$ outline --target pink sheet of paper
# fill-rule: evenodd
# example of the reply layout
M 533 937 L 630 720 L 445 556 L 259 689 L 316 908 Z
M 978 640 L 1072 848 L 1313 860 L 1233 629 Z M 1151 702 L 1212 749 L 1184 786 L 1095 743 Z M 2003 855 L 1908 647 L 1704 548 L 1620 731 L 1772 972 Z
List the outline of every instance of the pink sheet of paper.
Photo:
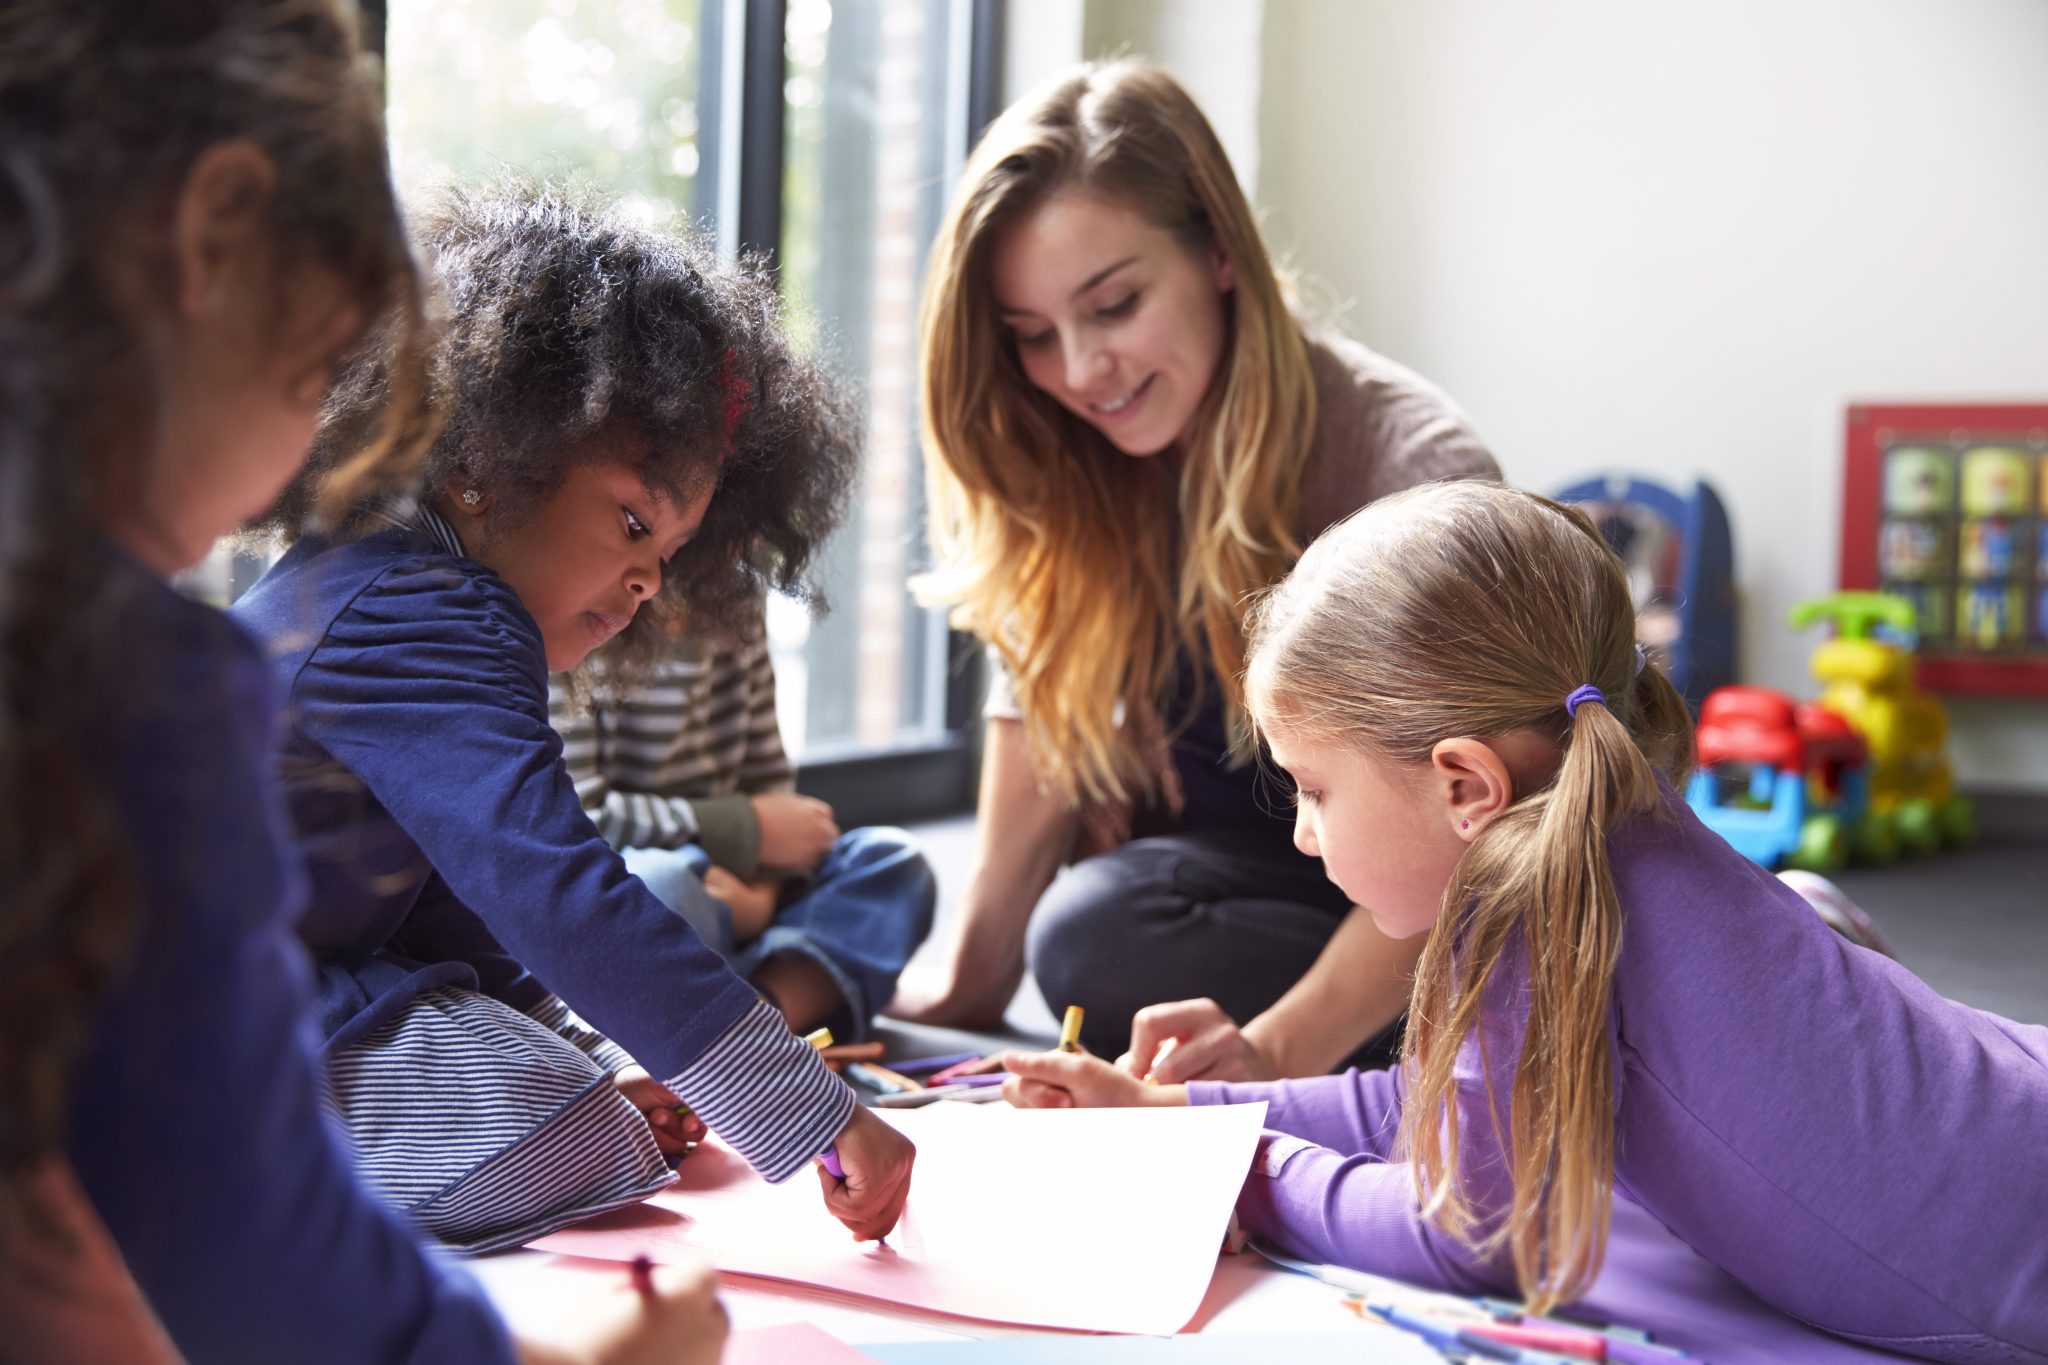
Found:
M 1212 1275 L 1231 1209 L 1252 1159 L 1267 1106 L 1259 1104 L 1166 1109 L 1018 1110 L 1005 1105 L 951 1106 L 878 1114 L 917 1143 L 918 1157 L 905 1216 L 886 1249 L 856 1242 L 824 1208 L 815 1176 L 801 1174 L 778 1187 L 763 1182 L 730 1148 L 708 1142 L 678 1167 L 678 1183 L 643 1204 L 615 1211 L 532 1243 L 538 1250 L 605 1259 L 707 1257 L 723 1271 L 794 1281 L 959 1316 L 1044 1327 L 1169 1335 L 1195 1315 Z
M 874 1359 L 810 1323 L 791 1323 L 773 1327 L 732 1332 L 728 1337 L 721 1358 L 721 1365 L 874 1365 Z

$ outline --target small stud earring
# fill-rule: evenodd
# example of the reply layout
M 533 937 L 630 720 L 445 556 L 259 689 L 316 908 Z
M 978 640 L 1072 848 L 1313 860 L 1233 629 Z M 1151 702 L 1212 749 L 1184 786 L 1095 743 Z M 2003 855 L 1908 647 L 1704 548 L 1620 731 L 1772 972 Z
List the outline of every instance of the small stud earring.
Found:
M 482 494 L 477 490 L 472 488 L 462 492 L 461 499 L 465 506 L 474 507 L 480 503 Z
M 1461 822 L 1461 829 L 1470 829 L 1470 819 L 1463 819 Z

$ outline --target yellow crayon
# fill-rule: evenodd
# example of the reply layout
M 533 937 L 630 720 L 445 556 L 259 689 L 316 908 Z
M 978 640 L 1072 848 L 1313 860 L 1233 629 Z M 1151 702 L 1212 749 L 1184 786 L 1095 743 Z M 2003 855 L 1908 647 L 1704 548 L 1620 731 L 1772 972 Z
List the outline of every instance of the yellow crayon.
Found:
M 814 1047 L 821 1051 L 834 1045 L 834 1036 L 829 1028 L 821 1027 L 806 1035 L 806 1041 Z
M 1059 1052 L 1076 1053 L 1081 1051 L 1080 1036 L 1084 1015 L 1083 1007 L 1071 1005 L 1066 1008 L 1058 1048 Z

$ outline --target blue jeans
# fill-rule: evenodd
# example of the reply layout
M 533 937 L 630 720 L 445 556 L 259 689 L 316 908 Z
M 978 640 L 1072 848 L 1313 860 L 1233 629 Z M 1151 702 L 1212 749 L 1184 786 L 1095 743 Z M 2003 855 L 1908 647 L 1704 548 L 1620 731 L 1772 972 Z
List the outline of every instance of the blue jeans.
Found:
M 809 885 L 777 910 L 767 930 L 744 946 L 735 942 L 729 906 L 703 892 L 702 878 L 711 861 L 700 847 L 623 849 L 626 866 L 748 980 L 772 957 L 792 953 L 816 962 L 836 983 L 848 1004 L 851 1040 L 865 1038 L 873 1015 L 890 1001 L 903 966 L 931 929 L 936 899 L 935 876 L 912 837 L 896 827 L 869 827 L 846 832 L 830 847 Z

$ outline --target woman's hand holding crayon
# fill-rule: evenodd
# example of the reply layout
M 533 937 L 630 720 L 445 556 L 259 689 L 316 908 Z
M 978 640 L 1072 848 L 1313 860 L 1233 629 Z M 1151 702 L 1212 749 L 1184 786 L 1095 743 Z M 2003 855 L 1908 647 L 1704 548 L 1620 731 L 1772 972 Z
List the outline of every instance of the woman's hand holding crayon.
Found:
M 760 830 L 760 866 L 767 868 L 809 872 L 815 870 L 841 833 L 831 806 L 822 801 L 792 792 L 773 792 L 754 795 L 750 799 Z
M 574 1332 L 545 1343 L 522 1340 L 517 1345 L 522 1365 L 717 1365 L 729 1330 L 729 1319 L 718 1297 L 718 1273 L 706 1261 L 679 1265 L 637 1266 L 632 1274 L 592 1294 L 573 1316 Z
M 1147 1006 L 1133 1018 L 1131 1049 L 1118 1059 L 1117 1066 L 1134 1077 L 1174 1085 L 1191 1080 L 1234 1081 L 1261 1081 L 1279 1079 L 1281 1074 L 1257 1039 L 1241 1027 L 1212 999 L 1198 999 Z
M 827 1209 L 852 1231 L 856 1240 L 867 1241 L 883 1239 L 895 1228 L 907 1198 L 915 1155 L 914 1144 L 864 1106 L 857 1106 L 850 1121 L 833 1144 L 844 1179 L 834 1177 L 820 1162 L 819 1175 Z
M 622 1070 L 613 1078 L 617 1088 L 645 1117 L 664 1156 L 672 1159 L 684 1155 L 707 1135 L 707 1130 L 703 1122 L 692 1113 L 678 1111 L 683 1102 L 641 1067 L 635 1064 Z
M 1129 1072 L 1084 1052 L 1058 1052 L 1032 1053 L 1015 1051 L 1002 1054 L 1001 1063 L 1012 1074 L 1003 1087 L 1004 1097 L 1015 1107 L 1078 1108 L 1109 1107 L 1165 1107 L 1187 1104 L 1185 1086 L 1146 1084 Z

